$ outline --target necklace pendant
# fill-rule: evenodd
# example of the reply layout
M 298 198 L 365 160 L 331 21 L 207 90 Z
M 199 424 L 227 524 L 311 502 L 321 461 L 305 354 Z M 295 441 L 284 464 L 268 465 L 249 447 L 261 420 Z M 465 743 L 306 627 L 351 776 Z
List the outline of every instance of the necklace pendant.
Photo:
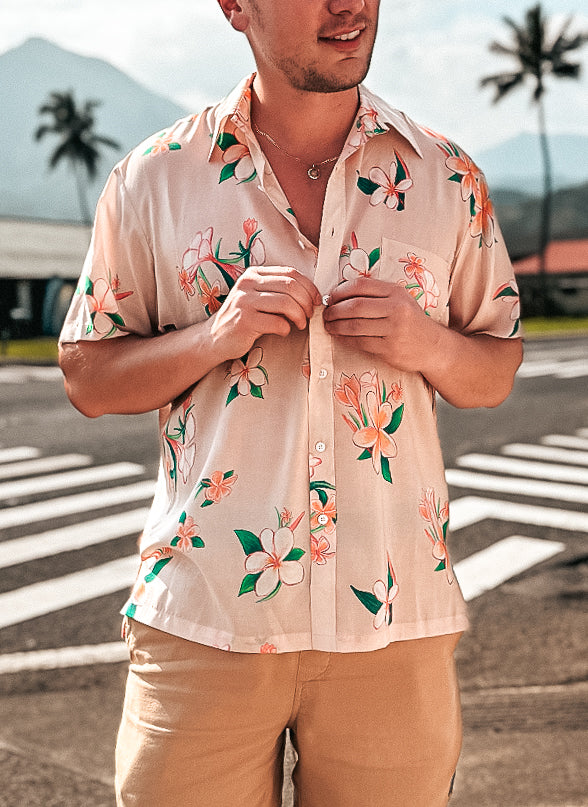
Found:
M 313 165 L 308 169 L 307 174 L 310 179 L 314 181 L 318 180 L 320 176 L 320 170 L 318 166 L 314 165 Z

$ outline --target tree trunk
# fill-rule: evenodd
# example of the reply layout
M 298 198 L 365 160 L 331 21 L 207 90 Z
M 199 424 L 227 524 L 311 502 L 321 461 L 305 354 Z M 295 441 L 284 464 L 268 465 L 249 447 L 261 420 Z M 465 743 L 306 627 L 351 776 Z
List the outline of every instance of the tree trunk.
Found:
M 79 161 L 74 161 L 73 166 L 76 179 L 77 190 L 82 222 L 87 226 L 92 226 L 92 218 L 87 198 L 87 184 L 83 175 L 83 166 Z
M 551 311 L 551 303 L 550 284 L 547 271 L 547 249 L 550 242 L 553 187 L 552 170 L 552 164 L 546 128 L 545 109 L 541 97 L 538 102 L 539 132 L 543 166 L 544 179 L 539 238 L 539 277 L 540 303 L 543 315 L 550 315 Z

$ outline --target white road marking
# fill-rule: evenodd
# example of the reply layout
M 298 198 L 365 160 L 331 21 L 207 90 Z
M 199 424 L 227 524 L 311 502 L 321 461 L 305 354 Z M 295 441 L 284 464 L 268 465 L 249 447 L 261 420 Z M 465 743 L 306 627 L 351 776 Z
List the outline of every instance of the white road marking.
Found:
M 542 445 L 514 443 L 505 445 L 501 449 L 501 453 L 508 456 L 514 456 L 551 462 L 562 463 L 566 463 L 578 465 L 588 465 L 588 451 L 573 450 Z
M 0 484 L 0 501 L 7 500 L 69 488 L 128 478 L 142 474 L 144 470 L 143 466 L 133 463 L 122 462 L 101 466 L 94 466 L 90 468 L 58 474 L 24 479 Z
M 510 536 L 455 564 L 454 569 L 465 599 L 469 601 L 489 590 L 495 588 L 511 578 L 563 551 L 566 545 L 561 543 L 519 536 Z
M 32 459 L 40 456 L 40 450 L 30 447 L 26 447 L 17 447 L 2 449 L 0 449 L 0 463 L 16 462 L 17 461 Z
M 28 381 L 53 381 L 60 380 L 62 376 L 61 370 L 55 366 L 40 366 L 13 365 L 0 367 L 0 383 L 24 384 Z
M 545 445 L 579 450 L 588 451 L 588 438 L 578 437 L 567 435 L 548 435 L 541 438 L 541 443 Z
M 87 466 L 92 463 L 92 459 L 89 455 L 71 454 L 66 454 L 19 462 L 12 462 L 10 465 L 0 466 L 0 479 L 11 479 L 38 474 L 51 473 L 67 469 Z
M 562 509 L 473 496 L 465 496 L 450 502 L 450 531 L 456 531 L 487 519 L 491 519 L 576 532 L 583 532 L 588 533 L 588 513 L 572 511 Z
M 488 474 L 468 472 L 457 469 L 447 469 L 446 478 L 449 485 L 464 488 L 540 498 L 547 498 L 576 503 L 588 504 L 588 487 L 529 479 L 496 477 Z
M 88 521 L 30 536 L 14 539 L 0 543 L 0 569 L 68 551 L 77 550 L 142 531 L 150 508 L 140 508 L 122 513 Z
M 56 669 L 105 663 L 114 663 L 128 661 L 128 651 L 126 645 L 121 641 L 117 642 L 33 651 L 11 653 L 0 656 L 0 674 L 13 674 L 31 670 Z
M 457 465 L 475 470 L 518 476 L 522 476 L 540 479 L 578 484 L 588 485 L 588 468 L 579 468 L 551 463 L 534 462 L 499 456 L 471 453 L 458 458 Z
M 0 595 L 0 629 L 48 614 L 102 596 L 129 588 L 135 580 L 139 566 L 139 555 L 132 555 L 89 569 L 77 572 L 58 578 L 29 585 Z
M 93 491 L 80 494 L 41 501 L 0 510 L 0 529 L 47 520 L 51 520 L 64 516 L 117 505 L 140 501 L 152 498 L 155 490 L 155 483 L 152 479 L 130 485 Z
M 532 360 L 522 364 L 516 374 L 520 377 L 527 378 L 540 377 L 550 375 L 557 378 L 566 379 L 582 377 L 588 374 L 588 361 L 585 357 L 580 359 L 565 361 L 550 360 L 540 361 Z

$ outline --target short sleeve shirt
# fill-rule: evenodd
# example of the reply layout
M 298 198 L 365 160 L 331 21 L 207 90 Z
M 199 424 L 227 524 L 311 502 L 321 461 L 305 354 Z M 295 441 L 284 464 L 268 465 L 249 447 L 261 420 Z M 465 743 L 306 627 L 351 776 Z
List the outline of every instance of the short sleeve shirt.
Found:
M 167 411 L 160 430 L 161 463 L 155 497 L 141 540 L 140 571 L 123 613 L 154 627 L 196 642 L 239 652 L 281 652 L 311 649 L 336 652 L 369 651 L 396 641 L 457 632 L 467 627 L 466 609 L 450 560 L 448 493 L 436 425 L 435 392 L 420 373 L 401 372 L 391 364 L 326 334 L 319 305 L 304 331 L 294 328 L 289 336 L 263 335 L 246 354 L 213 369 Z M 182 120 L 146 141 L 114 168 L 98 204 L 94 233 L 82 276 L 61 336 L 63 342 L 120 338 L 130 334 L 152 337 L 202 322 L 219 310 L 238 277 L 252 265 L 290 265 L 313 280 L 325 299 L 338 283 L 367 275 L 402 286 L 430 317 L 464 334 L 484 333 L 505 339 L 517 335 L 519 295 L 482 172 L 454 142 L 419 126 L 362 87 L 357 118 L 328 182 L 318 249 L 307 240 L 250 127 L 251 76 L 220 104 Z

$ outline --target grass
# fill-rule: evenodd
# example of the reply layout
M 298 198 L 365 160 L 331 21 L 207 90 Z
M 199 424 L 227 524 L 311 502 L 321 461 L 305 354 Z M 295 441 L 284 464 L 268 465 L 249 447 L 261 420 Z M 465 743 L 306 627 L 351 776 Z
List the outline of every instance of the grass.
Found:
M 0 364 L 22 363 L 37 364 L 57 364 L 57 339 L 48 337 L 34 339 L 22 340 L 5 340 L 0 342 Z M 523 323 L 523 330 L 525 337 L 529 339 L 579 335 L 588 335 L 588 317 L 565 317 L 543 318 L 526 318 Z

